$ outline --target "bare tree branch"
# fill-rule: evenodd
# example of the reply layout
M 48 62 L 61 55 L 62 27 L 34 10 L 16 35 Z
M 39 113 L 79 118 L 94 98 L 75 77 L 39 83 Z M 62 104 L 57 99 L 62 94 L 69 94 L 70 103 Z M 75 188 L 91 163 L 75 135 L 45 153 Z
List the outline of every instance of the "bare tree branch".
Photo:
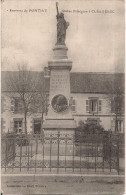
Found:
M 40 111 L 42 115 L 41 128 L 42 128 L 43 121 L 43 117 L 44 113 L 47 113 L 48 102 L 47 99 L 47 95 L 45 91 L 45 81 L 42 74 L 40 76 L 40 72 L 38 75 L 33 75 L 36 73 L 34 73 L 30 70 L 27 69 L 27 65 L 25 64 L 22 65 L 18 64 L 18 71 L 14 72 L 10 72 L 7 80 L 6 81 L 7 86 L 8 86 L 10 91 L 13 92 L 10 96 L 13 97 L 16 95 L 14 94 L 18 94 L 23 106 L 24 120 L 25 128 L 25 132 L 27 135 L 27 115 L 30 114 Z M 41 86 L 40 84 L 41 82 Z

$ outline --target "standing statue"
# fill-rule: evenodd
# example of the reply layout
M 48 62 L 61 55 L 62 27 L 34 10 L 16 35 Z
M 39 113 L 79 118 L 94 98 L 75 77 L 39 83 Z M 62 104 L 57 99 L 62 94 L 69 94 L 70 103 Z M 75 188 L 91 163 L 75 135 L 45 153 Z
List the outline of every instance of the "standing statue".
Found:
M 60 45 L 65 45 L 66 33 L 66 29 L 68 28 L 69 24 L 69 22 L 66 22 L 65 18 L 64 20 L 64 15 L 61 11 L 61 13 L 59 13 L 58 8 L 58 2 L 56 2 L 57 16 L 56 15 L 57 21 L 57 43 L 55 44 Z

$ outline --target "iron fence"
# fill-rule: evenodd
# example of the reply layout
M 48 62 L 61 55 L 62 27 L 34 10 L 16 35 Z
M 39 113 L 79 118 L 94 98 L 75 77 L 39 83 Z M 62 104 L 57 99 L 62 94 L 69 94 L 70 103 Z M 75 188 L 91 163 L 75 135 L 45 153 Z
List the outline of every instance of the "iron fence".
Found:
M 15 148 L 14 135 L 10 133 L 11 134 L 4 135 L 2 136 L 2 140 L 1 144 L 2 142 L 1 147 L 2 145 L 1 150 L 1 159 L 2 163 L 6 164 L 7 165 L 11 160 L 15 158 Z
M 124 156 L 124 135 L 120 134 L 105 133 L 99 134 L 89 134 L 81 135 L 81 133 L 77 135 L 65 133 L 57 132 L 59 133 L 55 133 L 51 132 L 53 133 L 48 133 L 44 135 L 23 135 L 17 136 L 17 135 L 2 137 L 2 143 L 4 143 L 2 157 L 2 164 L 1 162 L 3 172 L 27 172 L 31 173 L 32 172 L 37 173 L 37 172 L 41 173 L 46 171 L 59 173 L 60 172 L 64 172 L 69 173 L 67 172 L 78 173 L 88 173 L 92 171 L 96 173 L 96 172 L 100 173 L 106 172 L 119 174 L 121 170 L 121 165 L 120 167 L 121 160 Z

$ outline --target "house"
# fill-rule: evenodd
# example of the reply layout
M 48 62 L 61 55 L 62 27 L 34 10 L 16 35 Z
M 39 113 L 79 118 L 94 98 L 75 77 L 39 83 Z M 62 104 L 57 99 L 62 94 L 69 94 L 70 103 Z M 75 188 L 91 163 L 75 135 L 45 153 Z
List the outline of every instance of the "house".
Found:
M 71 98 L 69 101 L 69 105 L 71 105 L 72 114 L 78 127 L 79 121 L 83 121 L 85 123 L 94 123 L 102 125 L 107 132 L 109 130 L 114 131 L 124 132 L 124 103 L 120 104 L 118 100 L 115 105 L 113 101 L 118 93 L 118 89 L 122 100 L 124 97 L 124 73 L 98 73 L 74 72 L 70 72 L 70 78 Z M 2 92 L 1 113 L 2 111 L 1 128 L 3 133 L 9 132 L 13 132 L 19 133 L 23 131 L 24 127 L 24 118 L 22 105 L 19 97 L 16 91 L 12 91 L 7 85 L 6 81 L 8 77 L 8 74 L 11 74 L 11 72 L 3 71 L 2 74 Z M 28 132 L 39 133 L 41 129 L 41 118 L 42 116 L 40 108 L 33 112 L 29 112 L 27 118 L 27 128 Z M 32 72 L 33 77 L 41 77 L 39 84 L 40 84 L 40 87 L 43 86 L 43 79 L 44 79 L 47 98 L 49 95 L 50 79 L 49 72 L 46 68 L 43 73 L 37 72 Z M 118 109 L 116 109 L 118 104 L 119 104 Z M 117 128 L 114 128 L 116 124 Z

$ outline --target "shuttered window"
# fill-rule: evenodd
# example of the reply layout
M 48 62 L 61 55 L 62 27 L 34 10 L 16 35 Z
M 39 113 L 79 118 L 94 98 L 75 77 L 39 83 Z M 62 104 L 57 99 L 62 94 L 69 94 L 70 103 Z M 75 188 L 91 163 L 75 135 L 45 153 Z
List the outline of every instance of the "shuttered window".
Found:
M 92 99 L 86 100 L 86 112 L 90 112 L 91 113 L 99 111 L 97 110 L 98 106 L 98 101 L 95 97 L 95 99 L 91 98 Z
M 75 98 L 74 100 L 72 96 L 70 100 L 71 108 L 72 112 L 76 112 L 76 101 Z
M 86 112 L 94 113 L 99 112 L 101 112 L 102 108 L 102 102 L 100 99 L 99 102 L 97 98 L 92 99 L 94 98 L 92 98 L 87 100 L 86 101 Z
M 98 102 L 98 111 L 101 112 L 102 110 L 101 111 L 102 107 L 102 101 L 100 99 Z

